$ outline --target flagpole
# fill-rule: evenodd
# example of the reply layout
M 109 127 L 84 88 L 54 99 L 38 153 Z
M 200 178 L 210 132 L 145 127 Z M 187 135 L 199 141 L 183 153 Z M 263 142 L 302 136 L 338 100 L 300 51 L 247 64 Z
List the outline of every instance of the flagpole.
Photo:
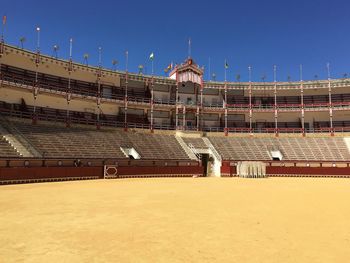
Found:
M 2 58 L 2 56 L 4 53 L 4 29 L 6 24 L 6 20 L 7 18 L 5 14 L 3 17 L 2 26 L 2 30 L 0 44 L 0 58 Z M 2 85 L 2 78 L 1 63 L 1 59 L 0 62 L 0 78 L 1 82 L 0 83 L 0 88 Z
M 36 31 L 37 29 L 37 52 L 39 52 L 40 48 L 40 27 L 37 27 Z
M 327 66 L 327 75 L 329 81 L 331 77 L 330 74 L 330 64 L 328 61 Z
M 225 68 L 224 74 L 225 72 L 224 76 L 225 74 L 225 83 L 227 80 L 227 59 L 225 59 L 224 70 Z
M 189 38 L 188 47 L 188 58 L 191 58 L 191 38 Z
M 153 58 L 151 62 L 152 70 L 152 78 L 154 74 L 154 65 Z
M 126 51 L 126 72 L 128 72 L 128 51 Z
M 2 42 L 4 42 L 4 35 L 6 23 L 7 17 L 5 14 L 3 17 L 2 26 L 1 41 Z
M 99 66 L 101 69 L 102 63 L 102 47 L 99 47 Z
M 74 39 L 70 38 L 70 51 L 69 55 L 70 61 L 72 58 L 72 48 L 73 40 Z
M 208 65 L 209 63 L 208 68 L 208 73 L 209 77 L 208 75 L 208 80 L 211 81 L 211 61 L 210 56 L 208 60 L 209 60 L 208 63 L 209 61 Z

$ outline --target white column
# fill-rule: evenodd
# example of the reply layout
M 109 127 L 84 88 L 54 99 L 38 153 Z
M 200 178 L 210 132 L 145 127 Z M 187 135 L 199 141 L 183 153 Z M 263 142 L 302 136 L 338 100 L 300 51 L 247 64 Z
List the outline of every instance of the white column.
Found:
M 69 56 L 68 77 L 68 84 L 67 93 L 67 102 L 66 119 L 66 126 L 69 127 L 70 125 L 70 110 L 69 105 L 70 107 L 71 93 L 71 74 L 73 69 L 72 58 L 72 43 L 73 41 L 71 37 L 70 42 L 70 51 Z
M 332 97 L 331 82 L 330 69 L 330 65 L 331 64 L 327 63 L 328 82 L 328 86 L 329 100 L 329 111 L 330 125 L 331 133 L 333 136 L 333 114 Z
M 153 120 L 154 104 L 154 78 L 152 75 L 151 91 L 151 115 L 150 113 L 151 117 L 150 115 L 151 121 L 150 126 L 151 132 L 153 132 L 154 118 Z
M 301 100 L 301 117 L 302 131 L 304 137 L 305 135 L 305 114 L 304 99 L 304 95 L 303 82 L 302 69 L 302 65 L 300 65 L 300 84 Z
M 252 86 L 251 75 L 252 67 L 250 66 L 248 67 L 249 73 L 249 123 L 250 133 L 252 133 L 252 119 L 253 115 L 252 104 Z
M 225 113 L 224 112 L 225 116 L 224 114 L 225 121 L 224 119 L 225 123 L 225 127 L 224 130 L 225 135 L 228 135 L 228 122 L 227 120 L 228 116 L 227 101 L 227 84 L 225 80 L 224 91 L 224 103 L 225 103 L 224 107 Z
M 277 98 L 277 83 L 276 72 L 277 68 L 275 64 L 274 66 L 274 112 L 275 128 L 275 133 L 277 136 L 278 132 L 278 115 Z
M 183 130 L 186 130 L 186 108 L 184 104 L 183 107 Z
M 128 129 L 127 118 L 128 100 L 128 51 L 126 51 L 126 73 L 125 88 L 124 105 L 124 130 L 126 130 Z
M 176 118 L 175 125 L 176 125 L 175 129 L 177 130 L 179 125 L 179 121 L 178 116 L 179 112 L 178 111 L 178 84 L 177 82 L 176 89 L 176 105 L 175 103 L 176 111 Z

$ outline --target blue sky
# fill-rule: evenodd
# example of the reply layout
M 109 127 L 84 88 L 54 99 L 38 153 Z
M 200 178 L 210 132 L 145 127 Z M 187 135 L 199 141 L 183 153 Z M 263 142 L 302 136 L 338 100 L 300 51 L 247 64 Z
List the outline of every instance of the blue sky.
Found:
M 148 74 L 151 67 L 148 57 L 152 51 L 155 55 L 155 74 L 164 75 L 163 69 L 172 61 L 180 63 L 188 56 L 188 37 L 192 39 L 192 56 L 196 62 L 206 68 L 205 78 L 208 79 L 208 58 L 211 57 L 211 73 L 215 72 L 219 81 L 224 79 L 224 59 L 229 61 L 228 80 L 235 80 L 235 75 L 240 74 L 242 82 L 248 80 L 248 64 L 253 66 L 253 79 L 259 82 L 264 74 L 269 82 L 273 75 L 273 64 L 277 65 L 277 80 L 286 81 L 289 74 L 294 81 L 299 79 L 299 64 L 303 64 L 304 72 L 304 79 L 314 79 L 315 74 L 322 78 L 327 78 L 326 63 L 330 61 L 332 77 L 341 77 L 346 72 L 350 77 L 350 1 L 340 0 L 315 0 L 311 1 L 301 0 L 286 1 L 282 0 L 192 1 L 160 1 L 156 0 L 140 1 L 131 0 L 127 1 L 65 1 L 36 1 L 0 0 L 0 15 L 7 14 L 7 24 L 5 32 L 5 40 L 14 45 L 19 45 L 19 37 L 26 37 L 25 48 L 34 50 L 36 43 L 36 25 L 41 27 L 41 51 L 46 54 L 52 54 L 52 45 L 59 45 L 59 57 L 67 58 L 69 53 L 69 37 L 74 38 L 73 59 L 82 63 L 84 53 L 89 53 L 89 64 L 98 65 L 98 46 L 103 48 L 102 61 L 104 67 L 111 68 L 112 58 L 119 61 L 118 69 L 125 69 L 125 50 L 129 50 L 129 71 L 137 72 L 138 64 L 145 65 Z

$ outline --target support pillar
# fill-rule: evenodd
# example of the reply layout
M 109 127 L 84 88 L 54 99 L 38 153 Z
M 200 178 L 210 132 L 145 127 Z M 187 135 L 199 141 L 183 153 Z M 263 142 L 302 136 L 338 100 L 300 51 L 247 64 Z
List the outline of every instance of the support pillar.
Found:
M 275 136 L 278 137 L 278 114 L 277 97 L 277 87 L 276 70 L 277 68 L 275 64 L 274 67 L 274 114 L 275 130 Z
M 334 136 L 333 117 L 333 113 L 332 96 L 331 82 L 330 69 L 330 65 L 331 64 L 327 63 L 328 80 L 328 84 L 329 102 L 329 110 L 330 128 L 330 132 L 331 136 Z
M 301 103 L 301 116 L 302 134 L 304 138 L 305 136 L 305 113 L 304 96 L 303 78 L 302 73 L 302 65 L 300 65 L 300 81 Z
M 332 98 L 331 87 L 331 83 L 330 78 L 328 82 L 329 98 L 329 112 L 330 126 L 330 130 L 331 136 L 334 136 L 333 118 L 333 113 Z
M 66 119 L 66 127 L 70 127 L 70 109 L 71 91 L 71 74 L 73 70 L 72 55 L 72 46 L 73 40 L 71 37 L 70 42 L 70 52 L 69 56 L 68 73 L 68 85 L 66 95 L 67 102 Z
M 34 97 L 33 109 L 32 124 L 36 124 L 37 123 L 36 104 L 37 97 L 39 93 L 39 89 L 38 74 L 38 70 L 40 63 L 40 52 L 38 47 L 36 54 L 35 63 L 36 67 L 35 76 L 35 81 L 33 91 L 33 99 Z
M 203 122 L 203 88 L 204 90 L 203 76 L 201 76 L 201 81 L 200 96 L 200 123 L 199 130 L 202 130 L 204 125 Z
M 70 126 L 71 121 L 70 120 L 70 106 L 71 94 L 69 91 L 67 94 L 67 110 L 66 123 L 66 127 L 69 128 Z
M 175 122 L 175 128 L 177 131 L 179 124 L 179 120 L 178 116 L 179 118 L 178 114 L 179 116 L 178 103 L 178 84 L 177 82 L 176 89 L 176 98 L 175 102 L 176 101 L 175 105 L 176 109 Z
M 127 50 L 125 54 L 126 56 L 126 68 L 125 73 L 126 71 L 125 88 L 124 106 L 124 131 L 127 131 L 128 129 L 127 115 L 128 105 L 128 52 Z
M 302 81 L 300 85 L 301 93 L 301 116 L 302 132 L 303 136 L 305 136 L 305 114 L 304 97 L 303 85 Z
M 127 117 L 128 103 L 128 72 L 126 72 L 126 78 L 125 87 L 124 104 L 124 130 L 127 131 L 128 129 Z
M 227 120 L 228 116 L 227 101 L 227 83 L 225 80 L 224 91 L 224 111 L 225 109 L 224 115 L 225 113 L 224 118 L 225 118 L 224 120 L 225 124 L 224 131 L 225 136 L 229 135 L 228 134 L 228 124 Z
M 201 75 L 200 95 L 200 102 L 199 104 L 197 100 L 197 131 L 201 130 L 202 128 L 202 122 L 203 106 L 203 78 Z
M 186 107 L 187 106 L 183 105 L 183 130 L 186 130 Z
M 252 119 L 253 115 L 252 102 L 252 88 L 251 73 L 252 69 L 250 65 L 248 68 L 249 72 L 249 128 L 251 136 L 253 134 Z
M 36 109 L 36 100 L 39 93 L 38 73 L 38 69 L 41 61 L 40 60 L 40 27 L 38 27 L 36 28 L 37 34 L 37 44 L 35 62 L 36 67 L 35 74 L 35 82 L 33 91 L 33 95 L 34 99 L 32 123 L 35 124 L 36 124 L 37 120 Z
M 2 38 L 0 42 L 0 87 L 1 89 L 3 82 L 3 76 L 1 68 L 2 63 L 1 62 L 2 62 L 2 58 L 4 54 L 4 39 Z
M 150 116 L 150 129 L 152 133 L 154 132 L 153 128 L 154 124 L 154 120 L 153 116 L 154 112 L 154 78 L 152 75 L 151 88 L 151 99 L 150 104 L 151 108 L 150 111 L 151 109 Z

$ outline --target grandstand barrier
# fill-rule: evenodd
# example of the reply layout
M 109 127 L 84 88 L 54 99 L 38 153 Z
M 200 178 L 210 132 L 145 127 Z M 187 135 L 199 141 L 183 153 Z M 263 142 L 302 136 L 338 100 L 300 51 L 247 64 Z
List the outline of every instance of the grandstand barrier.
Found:
M 266 169 L 267 175 L 273 177 L 343 177 L 350 178 L 350 167 L 297 167 L 295 166 L 289 167 L 267 166 Z
M 95 116 L 93 119 L 85 118 L 80 118 L 72 116 L 68 117 L 64 114 L 64 110 L 60 110 L 53 108 L 49 109 L 53 111 L 60 111 L 60 115 L 50 112 L 39 113 L 42 107 L 37 107 L 37 111 L 34 116 L 33 112 L 17 110 L 12 108 L 18 108 L 21 104 L 8 104 L 9 108 L 1 107 L 1 104 L 6 102 L 0 101 L 0 112 L 3 116 L 36 120 L 34 124 L 40 121 L 45 121 L 66 123 L 68 128 L 72 124 L 97 125 L 100 127 L 114 127 L 130 129 L 139 129 L 150 130 L 150 124 L 140 123 L 135 123 L 129 120 L 127 124 L 114 119 L 117 116 L 108 116 L 113 119 L 106 120 L 100 119 L 98 124 Z M 288 128 L 284 127 L 272 128 L 265 127 L 259 128 L 237 127 L 220 127 L 202 126 L 200 130 L 207 132 L 224 132 L 225 135 L 232 134 L 273 134 L 277 135 L 281 133 L 306 134 L 322 133 L 327 134 L 334 135 L 334 133 L 350 133 L 350 127 L 348 122 L 344 122 L 347 126 L 331 127 L 320 127 L 308 128 L 292 127 Z M 173 125 L 154 124 L 152 128 L 156 130 L 196 130 L 196 127 L 190 126 L 180 126 L 176 127 Z M 73 112 L 72 110 L 71 114 L 78 113 L 84 114 L 84 112 Z M 45 110 L 49 110 L 46 107 Z
M 77 180 L 99 179 L 103 178 L 102 169 L 101 167 L 0 167 L 0 184 L 28 183 L 56 181 Z
M 107 179 L 125 178 L 152 177 L 199 177 L 203 176 L 204 168 L 201 166 L 142 166 L 124 167 L 120 167 L 108 165 L 104 166 L 104 178 Z
M 308 162 L 302 161 L 283 161 L 281 162 L 278 161 L 274 162 L 266 162 L 266 176 L 269 177 L 337 177 L 350 178 L 350 162 L 340 162 L 312 161 Z M 240 162 L 230 161 L 223 161 L 221 169 L 221 177 L 233 177 L 237 176 L 237 167 Z
M 236 165 L 234 164 L 232 164 L 232 166 L 230 161 L 223 161 L 222 164 L 220 171 L 221 171 L 221 177 L 232 177 L 237 176 L 236 171 Z
M 10 184 L 27 183 L 48 182 L 74 180 L 81 180 L 111 178 L 157 177 L 203 177 L 204 169 L 199 162 L 190 161 L 172 160 L 161 161 L 153 160 L 120 160 L 116 159 L 94 160 L 78 160 L 65 159 L 61 160 L 51 159 L 21 159 L 17 158 L 8 160 L 4 159 L 0 159 L 0 184 Z

